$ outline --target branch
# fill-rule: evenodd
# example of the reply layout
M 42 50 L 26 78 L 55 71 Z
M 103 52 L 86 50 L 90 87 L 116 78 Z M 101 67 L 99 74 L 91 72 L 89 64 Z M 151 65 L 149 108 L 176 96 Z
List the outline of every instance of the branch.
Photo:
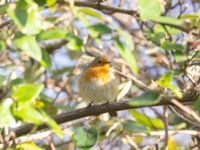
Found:
M 199 123 L 192 118 L 182 110 L 175 106 L 170 106 L 170 108 L 169 106 L 170 110 L 180 118 L 189 124 L 195 127 L 200 128 L 200 127 Z
M 103 12 L 104 13 L 108 12 L 115 13 L 120 13 L 125 14 L 136 17 L 138 20 L 139 18 L 139 14 L 138 12 L 134 10 L 126 9 L 115 7 L 110 6 L 103 4 L 100 3 L 88 2 L 74 1 L 74 5 L 77 6 L 84 7 L 88 7 L 96 9 Z M 164 25 L 174 28 L 178 29 L 184 32 L 188 33 L 192 28 L 186 28 L 182 26 L 177 25 L 169 23 L 166 23 L 150 20 L 156 23 L 158 23 L 162 25 Z M 58 4 L 62 5 L 66 5 L 69 6 L 70 4 L 70 2 L 66 2 L 62 0 L 58 1 Z
M 0 24 L 0 29 L 10 24 L 11 23 L 13 22 L 10 20 L 8 21 L 6 21 Z
M 185 106 L 180 102 L 174 99 L 172 99 L 171 102 L 173 104 L 180 109 L 184 111 L 183 112 L 187 113 L 189 116 L 192 116 L 190 117 L 198 121 L 199 122 L 200 122 L 200 118 L 198 114 L 194 111 L 188 107 Z
M 75 110 L 70 112 L 66 112 L 55 116 L 52 118 L 59 124 L 65 123 L 71 121 L 82 118 L 90 116 L 97 116 L 104 113 L 114 112 L 123 110 L 140 108 L 147 107 L 165 105 L 173 105 L 173 103 L 168 99 L 174 99 L 172 98 L 163 98 L 159 103 L 150 105 L 145 104 L 138 106 L 130 106 L 128 103 L 128 101 L 118 102 L 110 103 L 105 105 L 105 104 L 98 105 L 94 105 L 88 108 L 88 107 L 80 109 Z M 35 127 L 35 125 L 31 123 L 29 123 L 14 129 L 13 130 L 17 137 L 27 134 Z M 195 99 L 192 98 L 187 96 L 185 98 L 180 101 L 182 102 L 191 102 L 195 100 Z M 45 124 L 42 124 L 38 126 L 37 130 L 40 130 L 48 128 L 49 127 Z
M 74 5 L 77 6 L 84 7 L 88 7 L 96 9 L 104 12 L 107 11 L 114 13 L 121 13 L 133 16 L 135 16 L 133 15 L 137 16 L 139 15 L 137 11 L 126 9 L 115 7 L 110 6 L 106 5 L 100 3 L 88 2 L 74 1 Z M 66 2 L 62 0 L 58 1 L 58 3 L 62 5 L 64 4 L 68 6 L 70 5 L 70 2 L 66 1 L 68 2 Z
M 169 130 L 168 133 L 170 135 L 180 134 L 187 135 L 197 136 L 200 135 L 200 132 L 197 130 Z M 152 131 L 148 132 L 148 134 L 140 132 L 141 133 L 137 132 L 139 133 L 135 133 L 131 134 L 135 137 L 136 136 L 143 136 L 145 137 L 150 136 L 148 137 L 153 136 L 163 136 L 165 135 L 165 131 L 161 130 L 163 131 Z
M 153 89 L 152 89 L 141 81 L 139 80 L 135 77 L 131 75 L 127 75 L 122 73 L 119 71 L 115 69 L 112 70 L 114 71 L 121 76 L 131 80 L 137 87 L 143 90 L 155 90 Z
M 168 141 L 169 137 L 168 133 L 169 135 L 168 130 L 168 105 L 165 105 L 164 108 L 164 120 L 163 118 L 164 122 L 164 127 L 165 135 L 164 146 L 164 150 L 168 150 Z
M 41 45 L 40 47 L 46 50 L 50 53 L 53 53 L 54 51 L 54 50 L 58 49 L 67 43 L 68 41 L 64 39 L 60 39 L 62 40 L 53 41 L 55 42 L 48 43 L 44 45 Z

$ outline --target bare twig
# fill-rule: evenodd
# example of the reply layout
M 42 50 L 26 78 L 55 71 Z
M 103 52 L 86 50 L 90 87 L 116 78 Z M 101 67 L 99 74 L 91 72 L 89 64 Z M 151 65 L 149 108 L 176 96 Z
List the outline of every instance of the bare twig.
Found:
M 164 125 L 165 133 L 164 146 L 164 150 L 168 150 L 168 138 L 169 140 L 168 133 L 168 105 L 163 106 L 164 108 Z
M 51 104 L 53 105 L 55 103 L 59 96 L 66 86 L 68 82 L 68 80 L 67 78 L 65 82 L 64 80 L 64 84 L 62 85 L 60 90 L 56 95 Z
M 170 135 L 181 134 L 186 135 L 190 135 L 195 136 L 200 135 L 200 132 L 195 130 L 168 130 L 168 134 Z M 131 135 L 136 136 L 145 136 L 143 137 L 150 136 L 163 136 L 165 135 L 165 131 L 161 130 L 163 131 L 152 131 L 147 134 L 142 132 L 138 133 L 134 133 Z
M 191 119 L 190 115 L 189 117 L 187 113 L 186 115 L 183 110 L 181 110 L 175 106 L 169 106 L 169 107 L 173 113 L 174 113 L 179 117 L 189 124 L 194 126 L 198 128 L 200 128 L 200 124 L 196 122 L 192 119 Z
M 189 115 L 195 119 L 200 123 L 200 119 L 199 115 L 189 108 L 185 106 L 181 103 L 178 101 L 174 99 L 171 100 L 172 104 L 173 104 L 178 107 L 178 108 L 182 110 Z
M 143 90 L 152 90 L 152 89 L 141 81 L 136 78 L 136 77 L 124 74 L 117 70 L 114 70 L 115 72 L 121 76 L 126 78 L 129 79 L 140 88 Z
M 8 21 L 6 21 L 0 24 L 0 29 L 8 25 L 13 21 L 10 20 Z
M 128 142 L 131 146 L 133 150 L 139 150 L 139 147 L 137 145 L 129 135 L 125 135 L 126 138 Z

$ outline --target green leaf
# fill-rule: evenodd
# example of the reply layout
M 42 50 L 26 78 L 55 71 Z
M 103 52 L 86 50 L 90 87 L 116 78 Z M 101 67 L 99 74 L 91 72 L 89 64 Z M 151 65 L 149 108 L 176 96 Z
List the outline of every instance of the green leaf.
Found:
M 4 51 L 6 47 L 5 42 L 2 40 L 0 40 L 0 52 Z
M 102 15 L 93 9 L 89 8 L 78 8 L 78 12 L 80 12 L 87 15 L 94 17 L 100 20 L 104 20 L 103 19 Z
M 0 35 L 2 41 L 3 39 L 4 44 L 6 40 L 9 36 L 6 30 L 0 30 Z
M 155 17 L 160 16 L 161 12 L 161 4 L 159 0 L 150 0 L 152 1 L 146 0 L 139 0 L 139 8 L 140 16 L 142 20 L 151 19 Z
M 171 84 L 171 86 L 170 84 L 168 88 L 172 91 L 173 94 L 174 92 L 174 96 L 175 94 L 178 98 L 182 98 L 183 96 L 180 90 L 177 86 Z
M 164 32 L 166 36 L 169 32 L 170 35 L 175 35 L 181 33 L 181 31 L 175 28 L 167 26 L 163 27 L 162 25 L 158 24 L 156 24 L 154 30 L 153 34 L 154 33 L 160 33 Z
M 91 22 L 89 21 L 88 20 L 86 15 L 81 13 L 80 14 L 79 12 L 77 17 L 81 22 L 82 23 L 87 27 L 91 26 Z
M 124 42 L 126 46 L 125 45 L 126 49 L 129 49 L 130 51 L 134 50 L 134 44 L 131 36 L 129 36 L 131 35 L 126 32 L 120 29 L 117 29 L 117 31 L 120 37 L 122 37 L 124 40 Z
M 151 2 L 148 0 L 139 0 L 139 8 L 140 16 L 142 20 L 149 20 L 147 19 L 151 20 L 161 23 L 166 23 L 176 25 L 182 25 L 182 21 L 175 18 L 163 16 L 160 16 L 161 12 L 161 6 L 162 8 L 160 0 L 151 0 Z
M 200 16 L 197 14 L 183 14 L 185 15 L 181 15 L 180 18 L 183 19 L 196 19 Z
M 57 114 L 58 112 L 58 108 L 56 104 L 56 106 L 51 104 L 47 104 L 49 105 L 45 104 L 48 106 L 46 106 L 45 111 L 46 111 L 48 115 L 52 116 Z M 62 104 L 61 105 L 64 107 Z M 69 105 L 68 107 L 70 107 Z M 46 101 L 46 103 L 47 103 L 47 102 Z M 65 110 L 66 112 L 66 109 Z
M 130 66 L 133 72 L 136 74 L 138 73 L 138 69 L 137 65 L 136 60 L 132 52 L 133 51 L 129 51 L 131 50 L 125 48 L 122 42 L 118 39 L 116 39 L 115 42 L 115 44 L 118 49 L 120 54 L 127 62 Z
M 170 86 L 168 85 L 171 85 L 172 78 L 173 76 L 173 72 L 169 72 L 165 74 L 156 82 L 159 86 L 166 88 Z
M 107 34 L 112 33 L 112 30 L 107 26 L 101 23 L 99 23 L 89 26 L 88 27 L 89 31 L 90 29 L 91 35 L 92 37 L 96 37 L 100 34 L 104 35 Z
M 40 64 L 48 69 L 48 71 L 52 72 L 51 71 L 52 63 L 50 55 L 46 50 L 42 50 L 42 62 L 41 60 Z
M 158 92 L 148 91 L 146 92 L 145 92 L 141 95 L 134 98 L 130 101 L 129 100 L 129 105 L 134 106 L 141 106 L 145 105 L 146 106 L 155 104 L 159 102 L 160 101 L 159 96 L 160 98 L 160 94 Z
M 160 119 L 156 118 L 151 118 L 134 110 L 132 110 L 130 111 L 132 116 L 140 123 L 145 126 L 152 128 L 152 129 L 157 128 L 162 129 L 164 128 L 164 124 L 163 123 Z
M 68 31 L 64 29 L 56 28 L 57 29 L 52 29 L 46 30 L 40 33 L 37 38 L 39 40 L 48 40 L 57 39 L 61 39 L 66 38 L 67 34 Z
M 15 4 L 11 4 L 10 6 L 7 10 L 8 15 L 9 15 L 14 22 L 22 33 L 32 35 L 32 34 L 36 34 L 40 32 L 41 27 L 42 23 L 42 19 L 39 12 L 37 4 L 31 1 L 27 1 L 21 0 L 16 3 L 16 6 L 15 8 L 14 6 Z
M 81 49 L 83 45 L 83 41 L 81 40 L 82 39 L 72 33 L 68 33 L 66 38 L 68 42 L 67 43 L 66 45 L 68 49 L 73 50 L 81 50 Z
M 158 16 L 150 19 L 159 23 L 163 23 L 175 25 L 180 26 L 183 24 L 183 21 L 176 18 L 169 17 L 163 16 Z
M 17 144 L 16 148 L 18 149 L 16 150 L 44 150 L 38 146 L 33 142 L 29 141 L 31 142 L 26 142 L 18 144 Z M 13 148 L 12 150 L 14 150 Z
M 44 118 L 43 117 L 40 113 L 39 111 L 38 111 L 30 105 L 22 104 L 19 107 L 13 111 L 13 114 L 17 117 L 21 119 L 26 122 L 31 122 L 38 125 L 42 122 Z
M 80 127 L 76 129 L 73 135 L 73 140 L 78 148 L 84 149 L 88 149 L 94 146 L 97 141 L 98 137 L 98 132 L 96 128 L 96 127 L 93 126 L 89 128 L 84 127 Z
M 14 119 L 11 113 L 10 106 L 11 108 L 12 102 L 10 99 L 5 99 L 5 101 L 4 99 L 0 105 L 0 117 L 1 115 L 0 120 L 0 128 L 6 127 L 7 126 L 12 123 L 13 123 Z
M 189 25 L 191 27 L 195 27 L 200 28 L 200 15 L 198 14 L 184 14 L 186 15 L 181 15 L 181 17 L 180 18 L 184 20 L 186 20 L 190 22 Z
M 42 111 L 41 112 L 44 118 L 44 120 L 48 125 L 49 126 L 50 126 L 53 131 L 62 139 L 63 139 L 62 131 L 61 130 L 59 126 L 51 117 L 46 114 L 46 112 Z
M 196 110 L 200 110 L 200 96 L 198 96 L 194 104 L 193 103 L 193 108 Z
M 166 36 L 167 35 L 163 32 L 155 32 L 157 33 L 150 31 L 152 30 L 147 30 L 149 29 L 145 30 L 145 33 L 148 39 L 152 41 L 152 42 L 158 44 L 159 46 L 161 42 Z
M 174 57 L 177 63 L 178 62 L 182 62 L 186 61 L 187 58 L 184 51 L 175 51 L 174 56 Z
M 20 102 L 25 103 L 29 103 L 35 101 L 36 99 L 39 95 L 42 90 L 43 90 L 44 86 L 43 84 L 21 84 L 23 85 L 18 85 L 13 87 L 13 91 L 12 98 L 17 101 Z
M 34 2 L 38 4 L 40 6 L 41 6 L 45 5 L 47 0 L 34 0 Z
M 35 37 L 26 35 L 22 36 L 19 37 L 14 40 L 14 44 L 23 51 L 24 51 L 28 54 L 33 58 L 38 61 L 41 61 L 42 57 L 42 53 L 40 48 L 35 39 Z
M 164 41 L 161 46 L 163 49 L 168 50 L 182 51 L 184 50 L 184 46 L 183 46 L 180 44 L 173 43 L 169 41 Z
M 46 0 L 46 3 L 48 7 L 52 7 L 55 3 L 56 5 L 56 0 Z
M 5 14 L 7 9 L 9 5 L 9 3 L 1 5 L 0 6 L 0 15 L 1 15 Z
M 172 83 L 173 72 L 169 72 L 165 74 L 157 81 L 156 82 L 158 85 L 164 88 L 169 88 L 172 92 L 173 93 L 179 98 L 182 98 L 183 96 L 180 90 L 177 86 L 172 84 L 171 81 Z
M 24 83 L 24 79 L 20 78 L 15 78 L 17 79 L 12 80 L 10 84 L 12 85 L 10 86 L 12 86 L 18 85 Z
M 145 133 L 149 133 L 149 131 L 146 126 L 144 126 L 141 124 L 135 121 L 131 120 L 126 120 L 128 121 L 125 121 L 123 125 L 124 129 L 125 129 L 130 132 L 136 133 L 140 132 Z
M 3 86 L 6 79 L 6 77 L 2 75 L 0 75 L 0 87 L 2 87 Z

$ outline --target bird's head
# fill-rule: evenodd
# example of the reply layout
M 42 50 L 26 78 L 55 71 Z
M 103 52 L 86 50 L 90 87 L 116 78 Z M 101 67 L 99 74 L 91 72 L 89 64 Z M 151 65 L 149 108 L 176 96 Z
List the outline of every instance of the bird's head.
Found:
M 93 60 L 86 69 L 84 75 L 86 80 L 90 80 L 94 78 L 101 80 L 104 83 L 108 82 L 110 77 L 109 75 L 110 71 L 110 60 L 105 56 L 100 56 L 102 57 L 98 57 Z
M 93 60 L 88 67 L 90 68 L 93 67 L 104 67 L 108 66 L 109 67 L 111 62 L 110 62 L 109 58 L 105 56 L 100 56 L 102 57 L 98 57 Z

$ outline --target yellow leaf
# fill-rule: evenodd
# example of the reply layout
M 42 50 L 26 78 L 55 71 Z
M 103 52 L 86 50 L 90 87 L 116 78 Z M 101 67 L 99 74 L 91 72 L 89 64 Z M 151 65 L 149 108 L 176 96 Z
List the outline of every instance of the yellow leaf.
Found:
M 168 143 L 168 150 L 180 150 L 180 146 L 171 138 L 169 138 Z
M 17 149 L 28 150 L 43 150 L 43 149 L 39 147 L 33 142 L 24 142 L 26 143 L 22 143 L 17 145 Z
M 137 136 L 133 137 L 134 142 L 137 144 L 141 144 L 143 141 L 143 137 L 141 136 Z
M 37 109 L 42 108 L 45 106 L 44 102 L 40 100 L 37 100 L 32 103 L 34 104 L 32 104 L 34 108 L 39 108 Z

